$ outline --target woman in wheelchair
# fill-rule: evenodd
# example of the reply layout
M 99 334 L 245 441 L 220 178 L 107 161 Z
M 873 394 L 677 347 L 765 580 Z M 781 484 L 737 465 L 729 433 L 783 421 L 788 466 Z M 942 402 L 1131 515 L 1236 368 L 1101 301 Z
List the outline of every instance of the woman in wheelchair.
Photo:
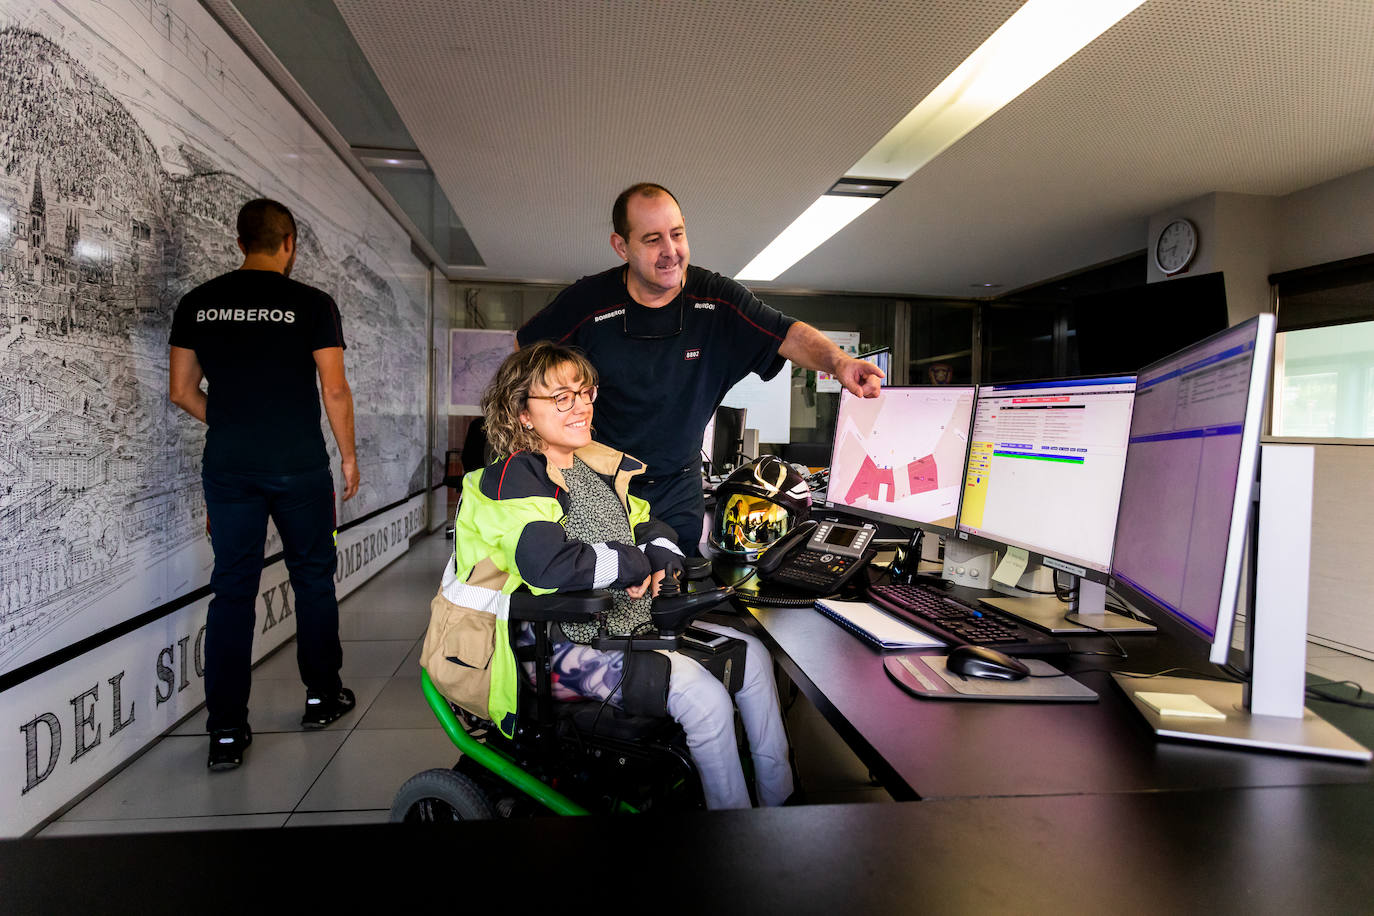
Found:
M 421 658 L 432 680 L 449 699 L 491 721 L 506 734 L 514 721 L 518 668 L 507 634 L 508 595 L 522 584 L 537 593 L 561 590 L 611 589 L 614 603 L 605 620 L 611 636 L 640 635 L 649 627 L 651 602 L 666 575 L 679 575 L 683 568 L 673 529 L 650 517 L 648 504 L 628 493 L 629 479 L 645 469 L 639 460 L 591 440 L 597 372 L 580 352 L 543 342 L 511 354 L 500 367 L 482 402 L 488 439 L 500 459 L 465 478 L 455 529 L 455 561 L 448 566 Z M 750 806 L 735 734 L 733 698 L 722 683 L 695 660 L 680 652 L 664 652 L 668 662 L 667 713 L 681 725 L 710 809 Z M 746 642 L 744 679 L 735 696 L 749 744 L 759 804 L 778 805 L 792 793 L 793 782 L 770 656 L 758 639 L 728 627 L 700 621 L 693 625 Z M 593 648 L 598 624 L 563 624 L 553 652 L 555 697 L 606 700 L 619 708 L 627 652 Z M 534 641 L 529 623 L 518 641 Z

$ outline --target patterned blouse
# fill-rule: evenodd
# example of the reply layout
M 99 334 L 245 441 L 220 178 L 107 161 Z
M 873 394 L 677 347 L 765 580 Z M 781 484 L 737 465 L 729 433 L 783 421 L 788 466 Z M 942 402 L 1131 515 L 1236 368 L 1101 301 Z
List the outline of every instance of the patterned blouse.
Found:
M 633 545 L 634 538 L 625 509 L 610 486 L 578 457 L 574 456 L 574 466 L 562 472 L 570 499 L 570 507 L 565 518 L 565 530 L 569 539 L 592 543 L 615 541 Z M 649 621 L 652 601 L 649 597 L 631 598 L 624 590 L 616 589 L 612 591 L 613 606 L 608 615 L 608 627 L 611 635 L 630 635 L 635 628 Z M 575 624 L 565 623 L 560 626 L 566 635 L 575 642 L 588 643 L 596 636 L 596 623 Z

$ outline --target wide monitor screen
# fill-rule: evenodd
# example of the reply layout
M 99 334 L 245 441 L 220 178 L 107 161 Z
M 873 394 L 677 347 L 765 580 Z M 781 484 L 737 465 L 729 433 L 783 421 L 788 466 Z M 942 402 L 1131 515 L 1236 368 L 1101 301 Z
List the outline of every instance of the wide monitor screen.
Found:
M 1261 315 L 1152 364 L 1139 373 L 1118 521 L 1112 574 L 1117 583 L 1213 644 L 1213 660 L 1225 660 L 1237 594 L 1273 340 L 1273 315 Z
M 842 391 L 837 418 L 827 496 L 828 505 L 852 510 L 901 526 L 952 531 L 956 520 L 975 390 L 972 386 L 933 386 L 925 387 L 884 387 L 877 398 L 865 399 Z
M 1038 555 L 1046 565 L 1100 581 L 1109 573 L 1135 384 L 1134 376 L 981 386 L 978 390 L 969 460 L 964 482 L 959 529 L 960 533 L 1025 549 Z

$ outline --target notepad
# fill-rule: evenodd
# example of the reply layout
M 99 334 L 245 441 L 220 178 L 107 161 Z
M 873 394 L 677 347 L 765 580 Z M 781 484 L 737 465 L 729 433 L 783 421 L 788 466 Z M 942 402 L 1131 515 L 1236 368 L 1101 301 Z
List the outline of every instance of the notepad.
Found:
M 818 610 L 876 648 L 885 649 L 935 647 L 942 647 L 945 643 L 887 614 L 868 602 L 841 601 L 830 599 L 819 599 L 814 603 Z
M 1137 692 L 1133 695 L 1140 701 L 1163 716 L 1224 720 L 1227 716 L 1193 694 L 1184 694 L 1145 692 Z

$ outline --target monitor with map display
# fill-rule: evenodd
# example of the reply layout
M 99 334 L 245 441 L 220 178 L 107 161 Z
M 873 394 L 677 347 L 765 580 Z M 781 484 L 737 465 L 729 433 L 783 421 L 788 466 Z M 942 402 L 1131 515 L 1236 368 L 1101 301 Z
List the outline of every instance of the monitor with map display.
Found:
M 974 386 L 883 387 L 877 398 L 859 398 L 843 391 L 838 409 L 826 505 L 906 528 L 916 527 L 950 534 L 955 527 L 967 453 L 975 392 Z

